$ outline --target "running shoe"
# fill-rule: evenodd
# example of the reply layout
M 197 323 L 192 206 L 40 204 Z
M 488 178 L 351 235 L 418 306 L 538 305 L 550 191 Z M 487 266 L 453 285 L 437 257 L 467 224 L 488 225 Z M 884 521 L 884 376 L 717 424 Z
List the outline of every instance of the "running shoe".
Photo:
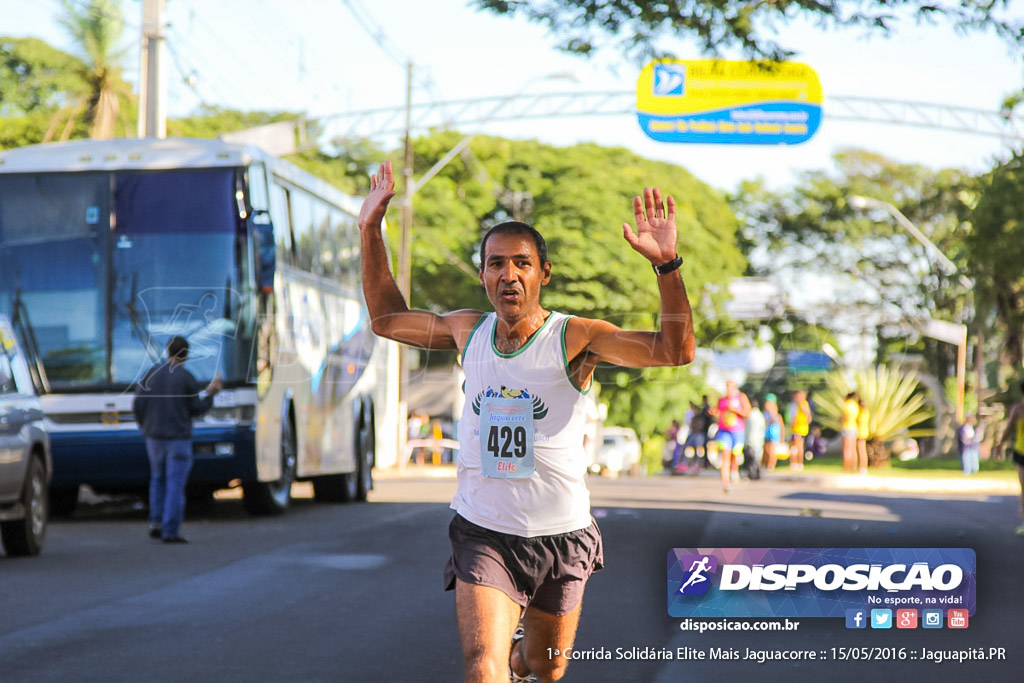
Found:
M 510 683 L 526 683 L 539 681 L 532 673 L 525 676 L 520 676 L 516 674 L 510 664 L 509 669 L 509 677 Z M 512 638 L 512 649 L 514 649 L 516 643 L 520 642 L 525 636 L 525 630 L 521 621 L 516 628 Z
M 1015 529 L 1015 534 L 1019 536 L 1024 536 L 1024 524 L 1022 524 Z

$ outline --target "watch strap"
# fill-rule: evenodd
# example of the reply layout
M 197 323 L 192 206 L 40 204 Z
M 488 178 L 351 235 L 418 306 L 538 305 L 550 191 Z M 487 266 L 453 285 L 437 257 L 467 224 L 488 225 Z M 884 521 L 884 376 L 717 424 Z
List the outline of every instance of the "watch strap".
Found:
M 664 275 L 672 272 L 678 269 L 684 262 L 681 256 L 677 255 L 675 258 L 661 265 L 652 265 L 653 269 L 657 275 Z

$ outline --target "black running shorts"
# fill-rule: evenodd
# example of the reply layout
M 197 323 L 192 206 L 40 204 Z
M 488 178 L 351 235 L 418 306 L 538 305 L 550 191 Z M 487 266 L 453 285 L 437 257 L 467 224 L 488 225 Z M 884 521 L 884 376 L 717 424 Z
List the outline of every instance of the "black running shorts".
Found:
M 586 582 L 592 573 L 601 569 L 604 564 L 602 537 L 596 522 L 583 529 L 566 533 L 528 538 L 489 530 L 473 523 L 456 514 L 448 529 L 453 552 L 445 568 L 445 590 L 453 590 L 457 578 L 466 583 L 496 588 L 523 607 L 529 606 L 554 615 L 564 615 L 574 610 L 581 602 Z

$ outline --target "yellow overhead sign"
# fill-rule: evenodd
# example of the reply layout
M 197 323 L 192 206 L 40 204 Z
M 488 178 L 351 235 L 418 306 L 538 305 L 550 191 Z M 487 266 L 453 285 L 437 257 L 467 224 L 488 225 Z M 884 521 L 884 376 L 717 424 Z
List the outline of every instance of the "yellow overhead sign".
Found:
M 718 60 L 660 60 L 647 65 L 640 74 L 637 84 L 637 112 L 641 127 L 652 139 L 668 142 L 696 142 L 738 144 L 795 144 L 808 140 L 820 126 L 823 92 L 816 73 L 807 65 L 793 62 L 777 63 L 759 63 Z

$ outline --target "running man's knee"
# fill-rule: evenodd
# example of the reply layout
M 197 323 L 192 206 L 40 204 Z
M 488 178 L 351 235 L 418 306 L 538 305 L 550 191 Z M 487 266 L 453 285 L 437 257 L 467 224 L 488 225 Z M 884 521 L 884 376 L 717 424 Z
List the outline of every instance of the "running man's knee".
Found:
M 560 680 L 565 674 L 569 663 L 569 659 L 561 656 L 549 657 L 546 651 L 541 653 L 529 652 L 524 652 L 524 657 L 527 665 L 531 671 L 538 679 L 547 683 Z
M 508 664 L 495 661 L 493 658 L 486 656 L 477 657 L 464 656 L 464 678 L 467 682 L 500 680 L 508 677 Z

